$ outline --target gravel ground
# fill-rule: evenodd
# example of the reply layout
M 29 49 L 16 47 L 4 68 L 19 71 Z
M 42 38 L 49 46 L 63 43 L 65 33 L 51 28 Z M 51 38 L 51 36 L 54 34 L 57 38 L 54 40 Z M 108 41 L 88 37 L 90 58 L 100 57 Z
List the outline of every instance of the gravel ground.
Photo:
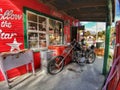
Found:
M 19 77 L 20 78 L 15 80 L 13 84 L 13 88 L 10 89 L 13 90 L 101 90 L 101 88 L 103 84 L 105 78 L 104 77 L 102 74 L 103 57 L 97 57 L 95 62 L 92 64 L 87 64 L 84 66 L 79 66 L 78 64 L 74 63 L 72 63 L 64 67 L 63 71 L 56 75 L 53 75 L 53 76 L 40 71 L 41 70 L 37 70 L 36 72 L 36 76 L 30 75 L 32 74 L 27 74 L 23 76 Z M 4 82 L 0 82 L 0 90 L 10 90 L 7 87 L 6 82 L 2 81 Z M 23 81 L 16 85 L 14 83 L 19 82 L 19 81 L 24 78 L 28 78 L 24 80 Z

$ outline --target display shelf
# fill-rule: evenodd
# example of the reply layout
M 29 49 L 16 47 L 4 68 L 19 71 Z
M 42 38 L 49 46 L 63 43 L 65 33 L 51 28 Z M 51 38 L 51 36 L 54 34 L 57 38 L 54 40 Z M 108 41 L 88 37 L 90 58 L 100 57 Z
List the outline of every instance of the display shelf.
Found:
M 46 31 L 39 31 L 39 33 L 44 34 L 46 34 Z

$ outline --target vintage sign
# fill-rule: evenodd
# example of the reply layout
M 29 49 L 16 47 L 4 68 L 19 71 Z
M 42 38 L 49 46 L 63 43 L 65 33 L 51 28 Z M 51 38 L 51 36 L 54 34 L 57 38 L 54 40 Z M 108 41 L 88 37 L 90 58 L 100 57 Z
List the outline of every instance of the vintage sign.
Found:
M 23 33 L 23 22 L 22 24 L 23 20 L 22 22 L 23 18 L 22 11 L 17 8 L 18 7 L 12 6 L 12 3 L 9 7 L 10 2 L 9 2 L 6 0 L 7 1 L 2 2 L 4 1 L 0 1 L 0 52 L 7 51 L 13 51 L 14 49 L 13 47 L 14 45 L 11 46 L 10 43 L 16 44 L 13 42 L 21 43 L 18 45 L 20 46 L 15 49 L 18 49 L 23 48 L 23 42 L 24 38 Z

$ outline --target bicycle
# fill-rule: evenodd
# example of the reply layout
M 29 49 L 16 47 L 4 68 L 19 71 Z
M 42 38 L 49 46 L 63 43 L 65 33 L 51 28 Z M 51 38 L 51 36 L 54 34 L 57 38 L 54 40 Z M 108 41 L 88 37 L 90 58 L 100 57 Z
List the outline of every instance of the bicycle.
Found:
M 73 40 L 71 44 L 65 49 L 61 55 L 55 56 L 49 61 L 47 67 L 48 73 L 54 75 L 62 71 L 64 67 L 66 59 L 68 56 L 72 56 L 71 57 L 72 60 L 70 61 L 73 61 L 79 64 L 84 63 L 89 63 L 89 64 L 94 62 L 95 60 L 95 56 L 97 55 L 95 55 L 93 46 L 89 48 L 85 49 L 84 49 L 82 45 L 81 45 L 75 40 Z M 83 59 L 84 57 L 84 61 Z

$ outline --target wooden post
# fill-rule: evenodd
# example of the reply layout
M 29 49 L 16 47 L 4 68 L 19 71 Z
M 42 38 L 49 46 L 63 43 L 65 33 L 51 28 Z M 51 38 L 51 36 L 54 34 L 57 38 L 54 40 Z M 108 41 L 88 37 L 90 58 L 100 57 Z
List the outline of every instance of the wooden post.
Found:
M 108 71 L 108 67 L 107 69 L 108 63 L 109 50 L 110 38 L 110 33 L 112 21 L 112 1 L 111 0 L 107 0 L 107 12 L 108 10 L 107 15 L 106 27 L 106 31 L 105 44 L 105 49 L 104 56 L 103 69 L 103 75 L 106 75 Z

